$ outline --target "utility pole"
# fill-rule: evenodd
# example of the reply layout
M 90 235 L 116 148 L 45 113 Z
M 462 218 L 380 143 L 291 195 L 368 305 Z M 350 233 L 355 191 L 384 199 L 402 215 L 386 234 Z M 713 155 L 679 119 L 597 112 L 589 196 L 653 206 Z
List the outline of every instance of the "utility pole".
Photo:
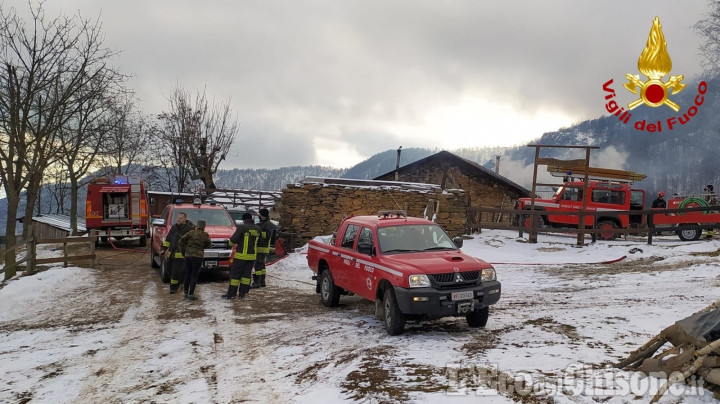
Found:
M 400 159 L 402 146 L 400 146 L 397 150 L 397 157 L 395 173 L 395 181 L 399 181 L 399 175 Z

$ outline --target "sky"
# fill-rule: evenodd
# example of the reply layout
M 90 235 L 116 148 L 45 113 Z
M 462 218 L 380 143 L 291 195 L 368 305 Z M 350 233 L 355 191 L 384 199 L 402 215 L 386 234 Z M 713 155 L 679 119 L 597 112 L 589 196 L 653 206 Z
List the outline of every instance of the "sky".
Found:
M 618 91 L 627 73 L 637 74 L 637 60 L 646 43 L 654 16 L 659 16 L 673 64 L 672 75 L 682 74 L 693 89 L 702 73 L 702 60 L 697 50 L 702 40 L 692 27 L 709 10 L 706 1 L 588 1 L 554 0 L 541 1 L 431 0 L 404 1 L 356 0 L 258 1 L 212 0 L 202 2 L 185 0 L 45 0 L 48 14 L 77 14 L 102 20 L 106 45 L 121 52 L 112 62 L 132 77 L 127 84 L 139 98 L 138 108 L 152 116 L 168 109 L 168 96 L 176 84 L 190 91 L 202 90 L 219 102 L 229 99 L 240 126 L 231 154 L 220 168 L 265 168 L 316 164 L 347 168 L 381 151 L 405 147 L 449 149 L 526 144 L 544 133 L 607 114 L 602 85 L 612 77 Z M 4 5 L 26 12 L 26 0 L 4 0 Z

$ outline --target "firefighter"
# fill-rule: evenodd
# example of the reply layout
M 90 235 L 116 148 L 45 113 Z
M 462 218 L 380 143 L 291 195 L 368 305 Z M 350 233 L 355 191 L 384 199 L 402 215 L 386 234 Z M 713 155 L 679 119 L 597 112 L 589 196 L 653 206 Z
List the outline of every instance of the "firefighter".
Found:
M 256 251 L 258 240 L 260 236 L 260 228 L 254 224 L 252 214 L 245 212 L 242 217 L 243 223 L 236 228 L 236 230 L 229 240 L 229 244 L 236 246 L 233 262 L 230 273 L 230 280 L 227 293 L 220 296 L 224 299 L 233 299 L 237 294 L 239 298 L 244 298 L 250 288 L 251 279 L 250 277 L 256 258 Z
M 266 287 L 265 277 L 266 275 L 266 258 L 270 251 L 270 247 L 275 240 L 276 232 L 276 226 L 270 221 L 268 209 L 264 208 L 259 211 L 260 217 L 260 221 L 258 225 L 261 231 L 257 247 L 257 257 L 254 265 L 255 273 L 253 276 L 253 281 L 252 288 Z
M 184 279 L 184 257 L 179 248 L 179 239 L 195 227 L 187 220 L 187 216 L 185 212 L 179 212 L 177 216 L 176 223 L 172 227 L 163 243 L 163 251 L 166 259 L 169 263 L 171 269 L 170 292 L 172 294 L 176 293 L 179 287 L 179 283 Z
M 658 197 L 652 202 L 652 208 L 661 208 L 665 209 L 667 207 L 666 202 L 664 199 L 665 195 L 666 194 L 662 191 L 658 193 Z
M 201 266 L 204 255 L 204 250 L 212 245 L 210 237 L 208 233 L 204 231 L 206 224 L 205 220 L 198 220 L 196 227 L 184 235 L 179 242 L 179 247 L 185 258 L 184 298 L 191 300 L 198 300 L 194 293 L 196 287 Z
M 714 186 L 711 184 L 705 186 L 704 192 L 706 192 L 705 199 L 709 206 L 716 206 L 718 203 L 717 196 L 714 192 Z M 714 235 L 714 229 L 709 229 L 705 237 L 707 239 L 712 239 Z M 702 213 L 710 213 L 708 211 Z

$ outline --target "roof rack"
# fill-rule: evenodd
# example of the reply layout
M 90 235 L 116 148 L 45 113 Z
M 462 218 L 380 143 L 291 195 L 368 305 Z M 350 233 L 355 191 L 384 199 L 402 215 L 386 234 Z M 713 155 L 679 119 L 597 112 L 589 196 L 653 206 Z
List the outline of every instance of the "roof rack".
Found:
M 397 217 L 407 217 L 406 211 L 402 210 L 381 210 L 379 211 L 378 212 L 378 217 L 384 218 Z
M 593 167 L 564 167 L 548 165 L 547 170 L 553 177 L 572 177 L 581 179 L 587 174 L 589 180 L 608 181 L 630 183 L 645 179 L 647 175 L 630 171 Z

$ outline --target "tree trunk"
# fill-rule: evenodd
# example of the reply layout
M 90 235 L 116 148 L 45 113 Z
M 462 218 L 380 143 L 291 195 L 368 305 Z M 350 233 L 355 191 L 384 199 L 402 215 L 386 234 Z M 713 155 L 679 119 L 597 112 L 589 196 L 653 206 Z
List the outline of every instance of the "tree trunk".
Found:
M 212 173 L 205 170 L 202 174 L 202 180 L 204 184 L 206 194 L 209 195 L 214 192 L 217 188 L 214 182 L 212 175 Z
M 5 243 L 6 249 L 4 258 L 5 268 L 5 280 L 8 280 L 16 275 L 16 251 L 8 249 L 14 247 L 17 243 L 17 238 L 15 234 L 17 225 L 17 213 L 19 201 L 19 197 L 13 193 L 7 191 L 7 199 L 8 203 L 7 214 L 7 219 L 5 233 Z
M 29 184 L 26 193 L 26 202 L 24 219 L 24 223 L 29 223 L 32 219 L 33 214 L 38 195 L 38 188 L 33 186 L 32 184 Z M 28 232 L 29 227 L 24 225 L 23 228 L 23 237 L 27 240 L 30 236 Z
M 71 192 L 71 196 L 70 200 L 71 204 L 70 209 L 70 223 L 71 235 L 75 236 L 79 234 L 77 229 L 78 215 L 78 200 L 77 202 L 78 194 L 78 182 L 75 174 L 70 172 Z

